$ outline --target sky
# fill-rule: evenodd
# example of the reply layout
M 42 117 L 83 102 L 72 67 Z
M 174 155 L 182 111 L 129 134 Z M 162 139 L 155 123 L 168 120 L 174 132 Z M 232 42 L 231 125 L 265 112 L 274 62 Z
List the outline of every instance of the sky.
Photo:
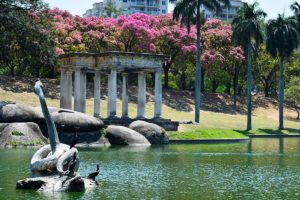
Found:
M 71 14 L 82 16 L 83 13 L 88 9 L 92 8 L 93 3 L 101 1 L 102 0 L 44 0 L 45 2 L 49 4 L 50 8 L 52 8 L 57 7 L 61 9 L 70 11 Z M 289 7 L 295 0 L 256 0 L 259 2 L 260 8 L 262 8 L 268 15 L 267 19 L 273 18 L 277 18 L 278 13 L 281 13 L 285 12 L 286 16 L 292 15 L 292 13 Z M 173 9 L 174 5 L 169 5 L 169 11 L 170 13 Z M 252 2 L 255 0 L 243 0 L 246 2 Z M 300 4 L 300 0 L 297 0 L 299 2 Z

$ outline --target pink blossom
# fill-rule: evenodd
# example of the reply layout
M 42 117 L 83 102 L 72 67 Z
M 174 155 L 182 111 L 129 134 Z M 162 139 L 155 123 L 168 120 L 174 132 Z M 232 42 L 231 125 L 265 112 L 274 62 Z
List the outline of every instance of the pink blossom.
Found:
M 58 47 L 56 47 L 55 52 L 56 55 L 60 55 L 65 53 L 64 50 Z

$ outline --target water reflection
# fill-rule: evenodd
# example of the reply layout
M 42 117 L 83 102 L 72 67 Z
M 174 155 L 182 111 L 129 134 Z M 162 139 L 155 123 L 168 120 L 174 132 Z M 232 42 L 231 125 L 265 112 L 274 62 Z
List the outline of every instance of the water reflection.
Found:
M 31 191 L 15 190 L 15 181 L 29 176 L 29 163 L 34 150 L 24 149 L 0 149 L 0 188 L 4 188 L 0 193 L 0 199 L 118 199 L 225 199 L 300 199 L 300 181 L 299 177 L 300 171 L 300 139 L 294 138 L 270 139 L 255 139 L 248 143 L 222 144 L 178 145 L 154 146 L 150 148 L 99 148 L 87 148 L 79 150 L 80 162 L 80 174 L 84 176 L 94 169 L 96 164 L 100 164 L 100 173 L 98 179 L 102 184 L 95 190 L 87 191 L 83 193 L 52 193 L 44 194 Z
M 287 138 L 282 137 L 278 138 L 253 138 L 249 140 L 247 147 L 247 152 L 250 153 L 277 153 L 281 154 L 286 153 L 299 153 L 300 151 L 300 139 L 298 138 Z

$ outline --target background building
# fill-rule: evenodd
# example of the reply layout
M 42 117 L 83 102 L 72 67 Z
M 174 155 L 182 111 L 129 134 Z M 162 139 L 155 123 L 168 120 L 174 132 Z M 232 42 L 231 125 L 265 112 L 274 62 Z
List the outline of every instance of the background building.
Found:
M 114 5 L 116 9 L 123 11 L 120 13 L 125 14 L 142 13 L 154 15 L 165 14 L 168 12 L 168 4 L 169 4 L 168 0 L 103 0 L 103 2 L 95 3 L 93 4 L 93 8 L 86 11 L 83 15 L 84 17 L 97 16 L 104 16 L 105 14 L 105 10 L 104 8 L 110 3 Z
M 228 20 L 232 20 L 236 14 L 238 9 L 243 5 L 243 2 L 240 0 L 232 0 L 230 1 L 231 5 L 229 8 L 225 8 L 223 9 L 221 14 L 217 15 L 214 13 L 210 11 L 205 8 L 202 9 L 205 13 L 206 18 L 216 18 L 218 19 L 227 21 Z
M 88 9 L 83 15 L 83 17 L 95 16 L 100 17 L 98 16 L 102 16 L 104 15 L 103 11 L 104 13 L 104 3 L 102 2 L 97 2 L 99 3 L 95 3 L 94 2 L 93 7 L 92 9 Z

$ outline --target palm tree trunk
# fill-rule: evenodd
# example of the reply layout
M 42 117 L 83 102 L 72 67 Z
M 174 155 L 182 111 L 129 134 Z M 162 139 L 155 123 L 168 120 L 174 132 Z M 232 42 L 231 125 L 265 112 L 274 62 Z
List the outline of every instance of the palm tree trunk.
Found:
M 283 56 L 281 56 L 280 61 L 280 75 L 279 92 L 279 130 L 282 130 L 284 128 L 283 121 L 284 102 L 284 68 L 283 63 L 284 59 Z
M 251 130 L 252 128 L 252 93 L 251 95 L 252 89 L 252 71 L 251 54 L 251 42 L 250 40 L 248 44 L 247 57 L 248 67 L 247 84 L 247 130 Z
M 196 24 L 197 34 L 197 51 L 196 64 L 196 68 L 195 87 L 195 122 L 201 123 L 200 122 L 200 107 L 201 87 L 201 65 L 200 58 L 201 54 L 200 37 L 200 30 L 201 26 L 200 21 L 200 4 L 198 1 L 197 10 L 197 20 Z

